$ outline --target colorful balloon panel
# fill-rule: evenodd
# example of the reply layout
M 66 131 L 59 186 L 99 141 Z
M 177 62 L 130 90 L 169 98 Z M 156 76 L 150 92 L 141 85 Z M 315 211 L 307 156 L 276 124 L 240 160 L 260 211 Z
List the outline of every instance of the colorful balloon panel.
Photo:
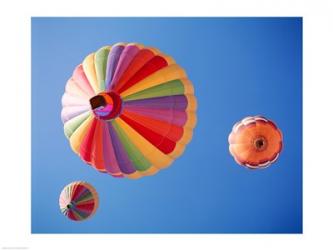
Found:
M 263 168 L 267 167 L 278 159 L 279 156 L 282 149 L 282 133 L 276 125 L 271 121 L 262 116 L 254 116 L 252 117 L 247 117 L 235 124 L 229 136 L 229 151 L 237 163 L 246 167 L 253 169 Z
M 112 46 L 106 46 L 87 56 L 82 63 L 74 71 L 72 77 L 68 80 L 62 100 L 62 110 L 61 115 L 64 126 L 65 135 L 69 140 L 72 149 L 87 163 L 100 172 L 108 173 L 115 177 L 121 177 L 138 178 L 144 176 L 151 175 L 168 166 L 184 152 L 186 146 L 191 140 L 196 121 L 196 100 L 192 83 L 187 77 L 186 72 L 180 66 L 176 64 L 173 58 L 160 52 L 159 50 L 134 43 L 119 43 Z
M 80 181 L 76 181 L 69 184 L 63 189 L 60 195 L 59 200 L 59 204 L 61 212 L 67 217 L 72 220 L 77 221 L 81 221 L 87 219 L 92 216 L 93 216 L 97 209 L 99 204 L 99 200 L 98 195 L 94 187 L 89 184 L 85 182 Z

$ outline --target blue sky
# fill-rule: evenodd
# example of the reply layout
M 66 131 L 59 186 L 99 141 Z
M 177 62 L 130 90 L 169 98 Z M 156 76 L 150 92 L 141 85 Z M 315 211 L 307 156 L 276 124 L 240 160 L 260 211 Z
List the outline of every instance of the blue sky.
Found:
M 294 18 L 32 18 L 32 233 L 302 233 L 302 18 Z M 60 118 L 62 94 L 67 80 L 76 66 L 90 53 L 105 45 L 111 45 L 118 42 L 136 42 L 155 47 L 172 56 L 186 71 L 194 86 L 198 102 L 198 120 L 193 139 L 182 156 L 174 162 L 172 166 L 154 176 L 137 180 L 119 179 L 98 172 L 84 163 L 73 153 L 63 132 L 63 126 Z M 284 134 L 284 146 L 281 156 L 275 164 L 264 170 L 250 171 L 236 164 L 228 151 L 228 136 L 234 123 L 246 116 L 259 114 L 275 121 Z M 58 202 L 59 194 L 64 186 L 75 180 L 87 181 L 97 189 L 100 197 L 100 206 L 95 216 L 86 221 L 78 223 L 69 220 L 60 213 Z

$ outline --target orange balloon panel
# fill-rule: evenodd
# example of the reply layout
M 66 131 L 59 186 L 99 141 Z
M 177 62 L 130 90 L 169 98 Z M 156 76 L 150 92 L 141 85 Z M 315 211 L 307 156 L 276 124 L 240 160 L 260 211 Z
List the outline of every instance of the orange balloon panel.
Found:
M 252 169 L 265 168 L 277 160 L 282 149 L 282 134 L 278 127 L 271 121 L 261 116 L 254 116 L 252 117 L 247 117 L 235 124 L 229 136 L 229 151 L 237 163 L 244 166 Z

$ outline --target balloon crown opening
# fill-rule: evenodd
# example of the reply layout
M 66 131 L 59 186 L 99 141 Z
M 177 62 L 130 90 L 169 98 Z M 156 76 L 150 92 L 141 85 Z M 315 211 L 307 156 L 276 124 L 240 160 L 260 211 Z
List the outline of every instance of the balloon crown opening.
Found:
M 90 101 L 91 108 L 96 118 L 104 120 L 108 120 L 113 119 L 120 115 L 122 105 L 122 101 L 120 97 L 117 93 L 113 92 L 102 92 L 97 95 L 91 98 Z
M 71 201 L 70 203 L 68 203 L 66 207 L 68 208 L 66 209 L 71 209 L 75 206 L 74 205 Z
M 266 149 L 267 147 L 267 141 L 265 137 L 261 136 L 258 136 L 260 137 L 255 138 L 254 142 L 254 146 L 257 151 L 262 151 Z

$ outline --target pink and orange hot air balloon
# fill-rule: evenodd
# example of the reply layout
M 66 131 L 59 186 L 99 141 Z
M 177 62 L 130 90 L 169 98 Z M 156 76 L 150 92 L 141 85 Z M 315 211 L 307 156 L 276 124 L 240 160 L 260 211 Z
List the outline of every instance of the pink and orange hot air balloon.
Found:
M 267 167 L 271 164 L 276 161 L 279 156 L 282 149 L 282 134 L 278 127 L 271 121 L 261 116 L 255 116 L 251 117 L 247 117 L 234 125 L 232 131 L 229 136 L 229 151 L 237 163 L 251 169 L 258 169 Z
M 62 99 L 62 118 L 65 133 L 74 152 L 79 155 L 81 159 L 101 172 L 108 173 L 115 177 L 121 177 L 138 178 L 142 176 L 151 175 L 168 166 L 178 157 L 182 154 L 186 146 L 190 142 L 196 122 L 196 100 L 193 87 L 184 70 L 170 57 L 156 49 L 147 47 L 134 43 L 128 44 L 121 43 L 111 46 L 106 46 L 87 56 L 81 64 L 77 66 L 67 83 L 65 93 Z

